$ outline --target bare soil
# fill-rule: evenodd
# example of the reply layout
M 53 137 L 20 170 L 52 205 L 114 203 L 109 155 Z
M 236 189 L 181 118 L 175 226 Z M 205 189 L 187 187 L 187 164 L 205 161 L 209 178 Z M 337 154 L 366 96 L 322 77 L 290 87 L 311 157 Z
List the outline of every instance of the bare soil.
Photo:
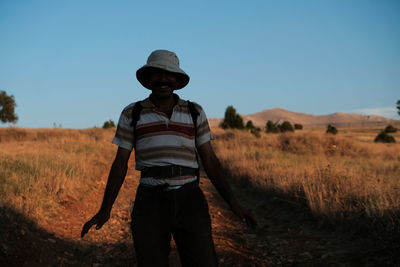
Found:
M 260 224 L 258 229 L 250 229 L 232 213 L 227 205 L 216 191 L 208 179 L 202 177 L 201 186 L 209 203 L 215 244 L 221 266 L 394 266 L 398 264 L 398 256 L 379 250 L 370 241 L 343 235 L 340 231 L 321 225 L 302 207 L 276 195 L 269 195 L 245 184 L 232 181 L 233 188 L 240 202 L 253 211 Z M 0 266 L 137 266 L 130 229 L 130 208 L 133 204 L 138 183 L 137 178 L 130 175 L 126 179 L 114 206 L 110 220 L 99 230 L 91 229 L 84 239 L 80 238 L 81 226 L 96 213 L 101 203 L 106 181 L 101 181 L 96 189 L 88 193 L 82 202 L 71 198 L 62 200 L 63 211 L 57 216 L 50 218 L 43 218 L 38 224 L 9 207 L 0 206 Z M 170 266 L 180 266 L 178 254 L 172 239 L 172 251 L 170 257 Z

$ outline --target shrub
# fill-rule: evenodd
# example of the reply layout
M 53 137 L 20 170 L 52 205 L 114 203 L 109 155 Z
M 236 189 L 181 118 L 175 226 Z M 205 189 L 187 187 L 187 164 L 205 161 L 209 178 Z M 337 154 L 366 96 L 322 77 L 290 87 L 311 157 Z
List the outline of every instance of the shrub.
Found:
M 277 125 L 275 124 L 270 120 L 268 120 L 268 122 L 266 124 L 266 132 L 269 133 L 278 133 L 279 131 L 279 129 Z
M 261 136 L 260 131 L 261 133 L 261 129 L 258 127 L 256 128 L 254 128 L 250 130 L 251 134 L 253 134 L 255 137 L 260 138 Z
M 110 128 L 114 128 L 115 126 L 114 122 L 111 120 L 104 122 L 103 126 L 102 128 L 106 129 Z
M 389 135 L 384 131 L 381 131 L 376 137 L 374 140 L 374 142 L 389 143 L 394 143 L 396 142 L 394 137 Z
M 280 130 L 280 132 L 288 132 L 286 131 L 294 132 L 294 129 L 290 122 L 286 121 L 285 121 L 280 125 L 278 126 Z
M 391 125 L 389 124 L 384 130 L 385 133 L 393 133 L 397 132 L 397 129 Z
M 338 132 L 337 128 L 333 126 L 332 126 L 330 123 L 327 127 L 326 133 L 337 134 Z
M 299 124 L 294 124 L 295 131 L 296 130 L 302 130 L 303 129 L 303 125 Z
M 219 126 L 224 129 L 232 128 L 233 129 L 243 129 L 244 127 L 244 123 L 242 117 L 238 114 L 236 112 L 235 108 L 232 106 L 228 106 L 225 112 L 225 116 L 224 119 Z

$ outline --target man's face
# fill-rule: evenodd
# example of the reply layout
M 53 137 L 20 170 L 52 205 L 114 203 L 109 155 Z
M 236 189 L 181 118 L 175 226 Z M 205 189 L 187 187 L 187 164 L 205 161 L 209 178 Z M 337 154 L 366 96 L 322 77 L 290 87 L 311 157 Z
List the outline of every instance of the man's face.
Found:
M 149 81 L 153 95 L 158 98 L 167 98 L 171 96 L 173 92 L 177 87 L 178 84 L 177 79 L 175 75 L 169 72 L 159 69 L 154 69 L 151 73 L 149 77 Z

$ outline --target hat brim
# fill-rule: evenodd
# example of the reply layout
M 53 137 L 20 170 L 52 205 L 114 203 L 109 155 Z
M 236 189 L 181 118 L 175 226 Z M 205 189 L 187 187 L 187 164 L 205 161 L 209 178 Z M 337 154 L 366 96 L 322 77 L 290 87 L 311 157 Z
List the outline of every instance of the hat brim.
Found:
M 150 90 L 152 90 L 149 77 L 152 72 L 156 69 L 161 69 L 170 73 L 176 76 L 177 80 L 177 88 L 174 90 L 178 90 L 183 88 L 188 84 L 190 79 L 189 77 L 183 70 L 179 69 L 166 69 L 165 67 L 161 67 L 145 65 L 146 66 L 144 66 L 137 70 L 136 75 L 138 81 L 146 88 Z

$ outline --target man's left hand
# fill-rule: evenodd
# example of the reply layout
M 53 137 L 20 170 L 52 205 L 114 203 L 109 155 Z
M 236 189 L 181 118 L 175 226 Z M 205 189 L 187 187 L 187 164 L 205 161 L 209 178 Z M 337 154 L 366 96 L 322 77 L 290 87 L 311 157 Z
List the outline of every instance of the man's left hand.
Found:
M 235 204 L 237 205 L 232 206 L 232 211 L 240 218 L 244 221 L 245 221 L 247 225 L 253 228 L 257 228 L 258 227 L 258 223 L 257 221 L 250 211 L 245 208 L 239 204 Z

